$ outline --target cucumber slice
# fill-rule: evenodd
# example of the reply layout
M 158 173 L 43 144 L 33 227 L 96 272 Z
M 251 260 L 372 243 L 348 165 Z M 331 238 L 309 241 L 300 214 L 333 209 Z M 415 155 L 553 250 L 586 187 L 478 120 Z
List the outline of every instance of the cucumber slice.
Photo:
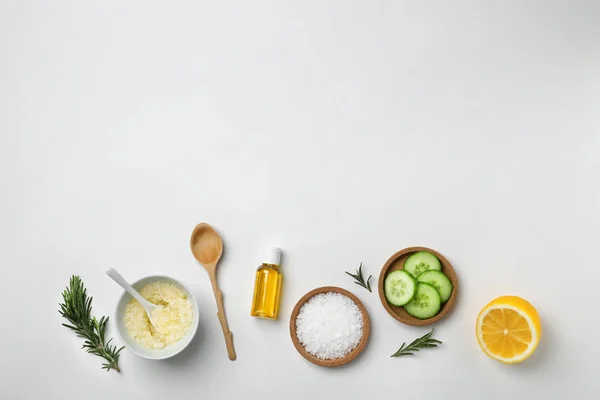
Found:
M 404 264 L 403 269 L 410 273 L 415 279 L 418 275 L 427 270 L 436 270 L 441 271 L 441 264 L 438 258 L 434 255 L 428 252 L 424 251 L 420 251 L 415 253 L 408 257 Z
M 436 315 L 439 311 L 441 307 L 440 295 L 439 294 L 435 287 L 427 283 L 418 283 L 416 293 L 412 301 L 404 306 L 405 310 L 411 315 L 420 319 L 427 319 Z
M 416 292 L 417 283 L 411 275 L 401 269 L 390 273 L 385 277 L 384 288 L 386 299 L 390 304 L 397 306 L 402 306 L 410 302 L 413 298 Z
M 428 270 L 418 275 L 417 280 L 419 282 L 429 283 L 436 288 L 440 295 L 441 302 L 444 303 L 450 298 L 453 288 L 453 286 L 450 280 L 446 275 L 439 271 L 433 270 Z

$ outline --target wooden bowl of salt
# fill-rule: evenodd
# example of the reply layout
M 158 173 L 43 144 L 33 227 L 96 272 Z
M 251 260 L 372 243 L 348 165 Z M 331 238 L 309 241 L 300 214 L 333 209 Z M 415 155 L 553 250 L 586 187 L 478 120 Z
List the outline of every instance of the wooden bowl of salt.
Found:
M 454 306 L 459 290 L 459 283 L 455 272 L 450 262 L 440 253 L 432 249 L 425 247 L 409 247 L 399 251 L 390 257 L 381 270 L 378 282 L 378 290 L 381 302 L 386 310 L 392 317 L 401 322 L 408 325 L 419 326 L 423 326 L 435 323 L 445 317 Z M 419 319 L 410 315 L 403 307 L 390 304 L 385 297 L 384 284 L 386 276 L 393 271 L 403 269 L 404 263 L 409 256 L 420 251 L 425 251 L 434 254 L 440 261 L 442 267 L 442 271 L 450 280 L 453 286 L 453 290 L 451 296 L 448 301 L 442 304 L 439 312 L 433 317 L 426 319 Z
M 352 293 L 342 288 L 331 286 L 327 286 L 314 289 L 307 293 L 298 301 L 293 310 L 290 319 L 290 333 L 293 344 L 299 353 L 307 360 L 314 364 L 325 367 L 337 367 L 353 361 L 364 349 L 368 341 L 370 330 L 370 322 L 368 314 L 362 302 Z

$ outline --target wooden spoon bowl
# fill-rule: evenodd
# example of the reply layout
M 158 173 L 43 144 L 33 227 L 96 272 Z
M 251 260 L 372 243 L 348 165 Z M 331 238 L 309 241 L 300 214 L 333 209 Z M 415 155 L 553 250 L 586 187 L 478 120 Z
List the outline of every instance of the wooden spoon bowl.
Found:
M 331 286 L 327 286 L 314 289 L 305 294 L 296 304 L 292 312 L 290 319 L 290 333 L 293 344 L 299 353 L 307 360 L 314 364 L 325 367 L 337 367 L 348 363 L 354 360 L 364 349 L 368 341 L 370 332 L 370 322 L 368 314 L 362 302 L 352 293 L 342 288 Z M 339 293 L 351 299 L 358 307 L 362 315 L 363 321 L 363 335 L 357 347 L 344 357 L 336 359 L 321 359 L 307 352 L 297 337 L 296 326 L 296 320 L 301 309 L 304 304 L 313 297 L 322 293 L 331 293 Z
M 378 290 L 381 302 L 388 313 L 397 320 L 408 325 L 419 326 L 423 326 L 435 323 L 445 317 L 454 306 L 459 290 L 459 283 L 455 272 L 449 261 L 441 254 L 435 250 L 424 247 L 408 247 L 397 252 L 389 258 L 381 270 L 378 282 Z M 408 314 L 403 307 L 396 306 L 389 304 L 385 296 L 384 288 L 384 284 L 386 276 L 393 271 L 399 270 L 403 269 L 404 263 L 409 256 L 418 251 L 426 251 L 435 255 L 440 261 L 442 265 L 442 271 L 450 280 L 453 286 L 453 290 L 450 299 L 442 305 L 438 314 L 431 318 L 427 319 L 419 319 Z

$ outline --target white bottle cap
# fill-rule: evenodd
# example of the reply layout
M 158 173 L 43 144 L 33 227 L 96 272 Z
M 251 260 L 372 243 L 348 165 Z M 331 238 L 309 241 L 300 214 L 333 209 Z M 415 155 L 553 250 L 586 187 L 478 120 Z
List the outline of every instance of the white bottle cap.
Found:
M 269 247 L 267 250 L 267 254 L 266 258 L 264 262 L 265 264 L 280 265 L 281 255 L 281 249 L 274 247 Z

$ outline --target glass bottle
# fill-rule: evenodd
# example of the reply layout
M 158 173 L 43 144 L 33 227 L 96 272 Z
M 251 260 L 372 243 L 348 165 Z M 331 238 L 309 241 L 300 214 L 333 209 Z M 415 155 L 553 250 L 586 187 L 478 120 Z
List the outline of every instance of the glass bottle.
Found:
M 282 275 L 280 267 L 281 253 L 281 249 L 272 247 L 268 249 L 266 260 L 259 267 L 256 272 L 253 300 L 251 311 L 251 316 L 269 319 L 277 319 L 279 307 L 282 279 Z

